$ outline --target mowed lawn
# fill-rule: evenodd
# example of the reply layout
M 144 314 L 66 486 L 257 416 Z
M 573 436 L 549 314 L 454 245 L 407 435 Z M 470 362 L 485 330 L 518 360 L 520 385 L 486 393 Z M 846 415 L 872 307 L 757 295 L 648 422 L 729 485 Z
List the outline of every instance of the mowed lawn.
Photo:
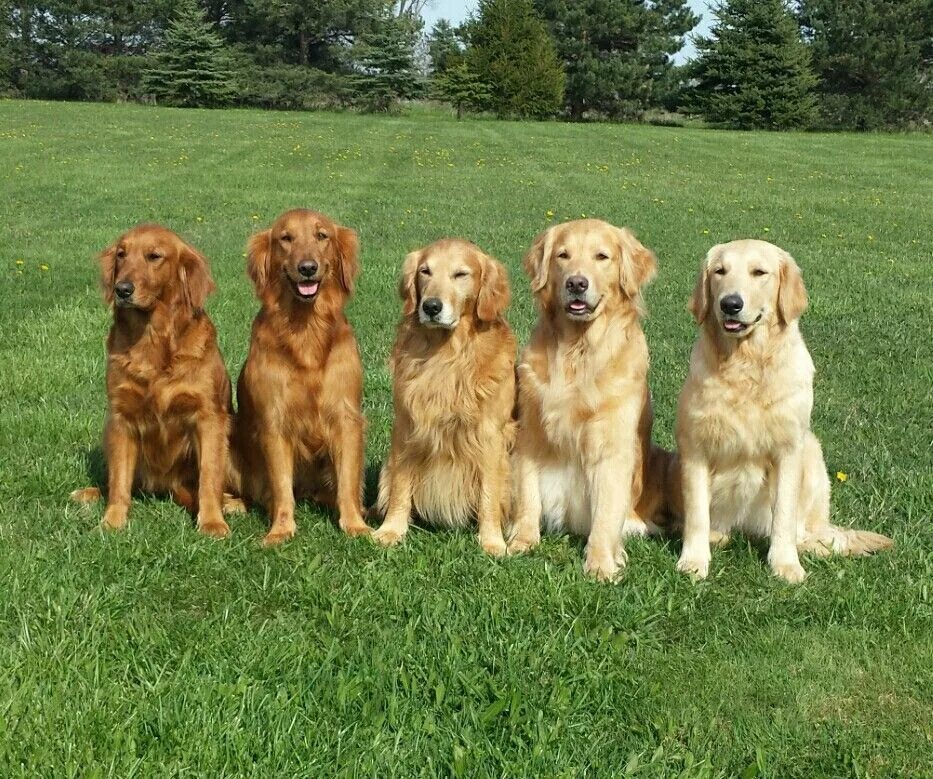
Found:
M 0 106 L 0 508 L 0 776 L 625 776 L 912 777 L 933 776 L 933 531 L 933 397 L 933 241 L 933 137 L 733 133 L 671 128 L 464 121 L 420 113 L 402 117 L 167 110 L 133 106 L 2 102 Z M 535 313 L 519 260 L 536 234 L 550 224 L 586 214 L 629 226 L 658 254 L 660 273 L 646 294 L 656 440 L 671 447 L 675 405 L 695 331 L 685 307 L 700 260 L 713 243 L 746 236 L 770 239 L 789 250 L 803 267 L 812 303 L 801 325 L 817 367 L 814 420 L 834 483 L 833 520 L 892 534 L 896 550 L 870 559 L 805 559 L 810 578 L 797 588 L 771 578 L 760 546 L 741 539 L 714 555 L 710 580 L 696 585 L 675 572 L 677 541 L 632 540 L 627 574 L 613 587 L 584 579 L 580 540 L 549 537 L 533 555 L 499 561 L 483 556 L 472 534 L 416 531 L 395 551 L 343 537 L 322 510 L 300 506 L 297 539 L 277 550 L 259 548 L 266 520 L 260 511 L 232 519 L 233 536 L 223 543 L 201 538 L 185 512 L 162 499 L 137 500 L 126 533 L 104 536 L 95 528 L 103 510 L 68 505 L 69 490 L 102 480 L 101 434 L 105 408 L 103 342 L 109 320 L 97 287 L 96 253 L 128 226 L 149 219 L 175 228 L 209 256 L 220 289 L 208 306 L 234 379 L 243 363 L 256 302 L 244 272 L 245 239 L 294 205 L 315 207 L 360 231 L 363 273 L 350 312 L 365 363 L 370 498 L 391 427 L 391 389 L 386 363 L 399 311 L 397 273 L 405 253 L 440 236 L 466 236 L 509 265 L 514 292 L 509 318 L 524 343 Z

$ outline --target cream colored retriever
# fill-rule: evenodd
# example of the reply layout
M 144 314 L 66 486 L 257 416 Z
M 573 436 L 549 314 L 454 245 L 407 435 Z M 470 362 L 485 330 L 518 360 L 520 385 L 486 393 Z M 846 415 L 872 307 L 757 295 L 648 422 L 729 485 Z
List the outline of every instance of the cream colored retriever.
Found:
M 391 360 L 395 417 L 389 456 L 381 474 L 378 507 L 386 519 L 372 537 L 384 545 L 396 544 L 407 532 L 412 511 L 427 523 L 460 528 L 477 519 L 480 546 L 497 557 L 506 553 L 502 524 L 510 501 L 508 452 L 514 439 L 513 409 L 515 394 L 515 339 L 503 315 L 511 297 L 505 268 L 469 241 L 441 240 L 410 254 L 404 263 L 400 292 L 404 305 Z
M 864 555 L 893 545 L 884 535 L 832 526 L 829 521 L 830 485 L 819 442 L 810 430 L 814 367 L 798 328 L 798 320 L 808 303 L 799 267 L 786 251 L 760 240 L 741 240 L 712 247 L 705 259 L 689 308 L 702 329 L 691 358 L 689 373 L 679 401 L 676 426 L 679 460 L 675 482 L 682 478 L 682 495 L 674 487 L 670 498 L 673 512 L 684 517 L 684 545 L 677 569 L 703 579 L 708 574 L 711 532 L 716 540 L 735 530 L 771 539 L 768 560 L 774 574 L 790 582 L 801 582 L 805 576 L 797 551 Z
M 519 365 L 519 427 L 513 464 L 517 511 L 509 545 L 510 554 L 525 551 L 539 543 L 541 522 L 548 531 L 568 531 L 588 538 L 584 570 L 596 579 L 613 581 L 627 560 L 622 542 L 624 533 L 645 533 L 663 509 L 664 479 L 668 454 L 651 446 L 652 409 L 647 381 L 648 351 L 641 325 L 641 288 L 656 274 L 656 256 L 639 242 L 629 230 L 589 218 L 557 225 L 538 236 L 524 261 L 540 311 L 539 320 Z

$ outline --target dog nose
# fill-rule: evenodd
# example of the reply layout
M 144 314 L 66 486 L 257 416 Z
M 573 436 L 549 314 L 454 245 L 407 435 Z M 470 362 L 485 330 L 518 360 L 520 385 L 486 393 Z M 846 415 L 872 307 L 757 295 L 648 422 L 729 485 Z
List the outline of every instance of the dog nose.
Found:
M 122 300 L 127 300 L 132 297 L 135 290 L 135 287 L 133 283 L 129 281 L 122 281 L 115 284 L 114 291 L 118 298 Z
M 721 298 L 720 305 L 722 312 L 729 315 L 734 315 L 740 312 L 744 306 L 744 302 L 742 298 L 739 294 L 732 294 Z
M 566 288 L 570 293 L 578 295 L 583 293 L 588 289 L 589 283 L 587 278 L 581 275 L 576 275 L 569 277 L 566 281 Z
M 306 278 L 313 278 L 317 272 L 319 267 L 317 262 L 313 261 L 304 261 L 298 264 L 297 269 L 300 275 Z
M 422 310 L 427 316 L 434 317 L 440 313 L 443 307 L 443 305 L 440 299 L 431 297 L 433 298 L 426 298 L 422 303 Z

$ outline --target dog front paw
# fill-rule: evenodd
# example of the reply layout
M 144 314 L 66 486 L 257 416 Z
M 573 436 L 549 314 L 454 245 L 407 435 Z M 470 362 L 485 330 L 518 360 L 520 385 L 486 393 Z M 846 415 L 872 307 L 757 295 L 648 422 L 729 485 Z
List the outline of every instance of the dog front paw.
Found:
M 514 555 L 529 552 L 539 545 L 540 541 L 540 536 L 535 537 L 522 535 L 518 535 L 508 542 L 506 549 L 507 555 Z
M 109 506 L 106 510 L 100 524 L 101 529 L 109 531 L 119 531 L 124 529 L 127 523 L 128 510 L 124 507 L 118 506 Z
M 584 571 L 586 575 L 599 581 L 609 583 L 616 581 L 625 567 L 626 558 L 624 554 L 613 554 L 605 550 L 595 551 L 588 549 L 586 553 L 586 558 L 584 564 Z
M 494 557 L 501 557 L 507 554 L 508 549 L 502 535 L 494 535 L 486 536 L 480 535 L 478 538 L 479 544 L 486 553 Z
M 224 538 L 230 535 L 230 527 L 221 517 L 205 518 L 199 514 L 197 520 L 197 528 L 199 533 L 215 538 Z
M 391 527 L 384 525 L 372 533 L 372 539 L 380 545 L 387 547 L 395 546 L 403 540 L 406 534 L 406 531 L 400 531 Z
M 361 516 L 357 515 L 348 518 L 340 517 L 338 524 L 341 531 L 348 536 L 353 537 L 371 534 L 372 530 L 365 522 Z
M 681 556 L 677 564 L 677 570 L 690 576 L 695 580 L 701 580 L 706 579 L 708 575 L 710 559 L 709 555 L 693 554 L 689 554 L 685 551 Z

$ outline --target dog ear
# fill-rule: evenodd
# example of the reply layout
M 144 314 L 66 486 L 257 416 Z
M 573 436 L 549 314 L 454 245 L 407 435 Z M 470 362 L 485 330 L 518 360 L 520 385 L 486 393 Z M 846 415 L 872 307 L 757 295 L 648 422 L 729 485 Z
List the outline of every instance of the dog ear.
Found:
M 410 316 L 415 312 L 417 305 L 417 290 L 416 279 L 417 269 L 422 259 L 423 252 L 419 249 L 408 254 L 404 260 L 399 286 L 399 294 L 403 302 L 403 316 Z
M 710 302 L 709 287 L 709 268 L 714 261 L 722 245 L 716 245 L 709 250 L 701 266 L 695 286 L 686 308 L 693 316 L 697 324 L 702 324 L 706 319 L 709 313 Z
M 642 287 L 653 279 L 657 272 L 657 262 L 655 254 L 643 245 L 628 228 L 616 228 L 622 256 L 619 273 L 620 286 L 625 295 L 631 299 L 636 299 Z
M 352 294 L 355 280 L 360 270 L 359 259 L 359 242 L 356 230 L 338 225 L 334 238 L 339 267 L 338 278 L 343 289 L 348 295 Z
M 249 240 L 247 246 L 247 272 L 253 284 L 258 297 L 263 300 L 270 281 L 271 271 L 271 250 L 272 234 L 271 229 L 254 234 Z
M 548 281 L 550 260 L 553 249 L 554 235 L 554 226 L 538 235 L 523 259 L 523 267 L 527 276 L 531 279 L 532 292 L 536 293 L 545 287 Z
M 206 298 L 216 290 L 216 285 L 211 275 L 208 263 L 205 257 L 191 246 L 184 244 L 180 253 L 179 268 L 179 278 L 182 290 L 186 303 L 193 314 L 202 312 Z
M 104 301 L 108 305 L 112 304 L 114 297 L 114 286 L 116 279 L 116 266 L 118 241 L 106 248 L 99 254 L 98 259 L 100 270 L 100 274 L 99 281 Z
M 783 325 L 787 324 L 799 318 L 808 307 L 808 298 L 800 268 L 790 254 L 783 250 L 780 250 L 781 261 L 779 273 L 779 286 L 777 306 L 778 314 Z
M 481 321 L 491 322 L 498 318 L 508 307 L 510 300 L 510 289 L 507 271 L 503 265 L 489 255 L 481 254 L 481 286 L 476 302 L 476 315 Z

